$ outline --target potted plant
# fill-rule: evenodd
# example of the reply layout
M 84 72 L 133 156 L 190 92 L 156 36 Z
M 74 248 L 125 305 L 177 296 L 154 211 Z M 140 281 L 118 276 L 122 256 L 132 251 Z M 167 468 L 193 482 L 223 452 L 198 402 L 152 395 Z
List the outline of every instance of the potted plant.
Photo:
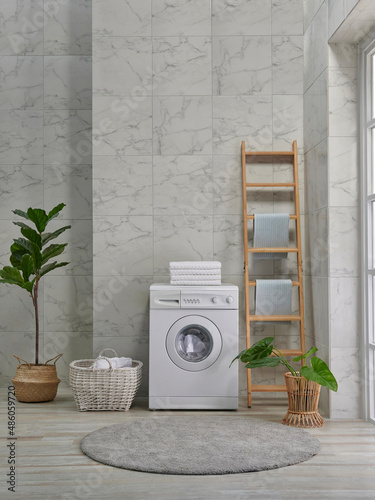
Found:
M 68 244 L 61 244 L 49 243 L 72 226 L 65 226 L 52 232 L 45 232 L 48 223 L 57 217 L 66 204 L 60 203 L 48 213 L 38 208 L 30 208 L 25 212 L 21 210 L 13 210 L 14 214 L 25 219 L 28 223 L 15 220 L 14 224 L 20 227 L 22 237 L 16 238 L 10 248 L 11 253 L 10 260 L 11 265 L 3 267 L 0 271 L 0 283 L 4 283 L 18 286 L 27 291 L 32 299 L 35 312 L 35 364 L 28 363 L 22 364 L 22 359 L 15 355 L 19 362 L 15 378 L 11 380 L 14 384 L 17 400 L 24 402 L 41 402 L 53 400 L 57 392 L 57 387 L 60 381 L 57 376 L 55 363 L 62 355 L 55 357 L 43 364 L 39 364 L 39 323 L 38 300 L 39 286 L 41 278 L 50 272 L 60 267 L 66 266 L 68 262 L 49 261 L 62 253 Z M 52 366 L 47 364 L 52 360 L 56 360 Z M 31 222 L 35 227 L 29 227 Z
M 245 363 L 247 368 L 251 369 L 262 367 L 275 367 L 282 364 L 289 370 L 284 376 L 286 381 L 286 387 L 288 395 L 288 411 L 283 420 L 282 424 L 299 427 L 320 427 L 325 423 L 318 411 L 318 405 L 321 385 L 337 393 L 338 387 L 337 381 L 325 362 L 321 359 L 315 356 L 311 358 L 310 364 L 306 364 L 296 371 L 281 352 L 272 345 L 274 337 L 267 337 L 255 343 L 248 349 L 242 351 L 234 359 L 231 364 L 237 359 Z M 314 346 L 306 353 L 293 358 L 293 362 L 305 361 L 319 350 Z

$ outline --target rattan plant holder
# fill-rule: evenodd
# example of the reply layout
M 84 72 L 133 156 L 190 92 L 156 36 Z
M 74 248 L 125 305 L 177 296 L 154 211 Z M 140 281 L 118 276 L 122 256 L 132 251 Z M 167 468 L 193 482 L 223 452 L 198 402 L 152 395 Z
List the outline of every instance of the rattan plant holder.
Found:
M 15 395 L 18 401 L 23 402 L 34 402 L 34 403 L 51 401 L 55 398 L 60 381 L 57 376 L 56 367 L 56 361 L 64 354 L 60 354 L 49 360 L 44 364 L 40 365 L 31 364 L 16 355 L 13 356 L 18 359 L 19 363 L 15 376 L 12 380 L 12 382 L 15 388 Z M 54 364 L 50 365 L 47 364 L 54 360 Z
M 316 382 L 308 380 L 301 376 L 293 376 L 290 372 L 284 374 L 288 398 L 288 410 L 282 422 L 285 425 L 297 427 L 310 428 L 322 427 L 324 424 L 324 419 L 319 415 L 318 406 L 321 386 Z
M 132 403 L 141 382 L 143 362 L 137 360 L 133 360 L 132 367 L 118 368 L 114 369 L 109 358 L 101 355 L 107 350 L 112 351 L 117 358 L 117 353 L 112 349 L 104 349 L 100 353 L 98 358 L 94 359 L 77 360 L 70 363 L 70 385 L 79 411 L 128 411 Z M 94 362 L 100 358 L 105 359 L 108 363 L 108 369 L 93 370 Z

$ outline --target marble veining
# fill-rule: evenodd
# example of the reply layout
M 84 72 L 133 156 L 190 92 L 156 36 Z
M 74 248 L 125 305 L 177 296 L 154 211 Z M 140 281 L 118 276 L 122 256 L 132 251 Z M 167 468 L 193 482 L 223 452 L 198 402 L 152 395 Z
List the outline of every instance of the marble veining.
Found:
M 92 148 L 91 141 L 91 111 L 87 110 L 46 110 L 44 113 L 44 163 L 49 165 L 66 164 L 88 164 L 91 160 L 91 152 Z
M 44 7 L 44 54 L 49 55 L 90 55 L 91 51 L 92 0 L 60 0 L 57 2 L 45 2 Z
M 152 30 L 154 36 L 206 36 L 211 34 L 211 0 L 152 0 Z
M 66 205 L 61 215 L 66 219 L 83 220 L 90 220 L 92 213 L 92 193 L 91 184 L 92 172 L 91 165 L 87 165 L 81 164 L 77 169 L 77 165 L 63 165 L 55 163 L 53 164 L 46 164 L 44 167 L 44 201 L 46 208 L 53 208 L 56 199 L 63 199 Z
M 153 176 L 154 210 L 154 215 L 208 215 L 213 213 L 213 177 L 212 158 L 208 155 L 199 155 L 184 156 L 154 156 L 153 161 Z
M 36 110 L 0 110 L 0 164 L 43 164 L 43 112 Z
M 153 151 L 154 155 L 171 155 L 212 154 L 212 98 L 207 96 L 193 97 L 181 97 L 158 97 L 153 99 Z
M 297 141 L 298 152 L 302 154 L 304 150 L 303 141 L 303 95 L 273 95 L 273 149 L 277 151 L 290 151 L 293 140 Z
M 211 70 L 211 38 L 207 37 L 187 37 L 183 38 L 171 37 L 153 37 L 153 95 L 211 95 L 212 91 Z
M 305 152 L 306 152 L 323 140 L 327 138 L 328 134 L 328 117 L 327 113 L 328 105 L 328 70 L 325 70 L 317 79 L 311 87 L 307 91 L 304 96 L 304 138 Z
M 213 89 L 214 95 L 268 94 L 271 94 L 272 77 L 271 70 L 271 41 L 270 37 L 262 36 L 250 36 L 246 37 L 235 36 L 231 37 L 215 37 L 213 41 L 213 76 L 214 84 Z
M 98 343 L 102 338 L 103 347 L 114 346 L 113 348 L 121 355 L 130 355 L 137 359 L 145 359 L 144 357 L 140 358 L 135 356 L 133 350 L 125 349 L 124 343 L 126 343 L 129 337 L 133 337 L 131 342 L 137 344 L 143 344 L 145 339 L 148 339 L 148 308 L 149 288 L 153 281 L 153 276 L 125 276 L 121 276 L 108 278 L 98 277 L 94 278 L 94 317 L 95 321 L 94 340 L 94 350 L 99 349 Z M 116 344 L 112 344 L 110 337 L 118 337 L 122 345 L 118 351 Z
M 299 95 L 303 94 L 303 36 L 272 36 L 272 72 L 273 94 L 290 94 Z
M 107 96 L 97 96 L 94 101 L 93 120 L 93 147 L 94 155 L 148 155 L 152 154 L 152 99 L 148 97 L 131 97 L 115 98 Z
M 92 63 L 91 56 L 44 56 L 44 105 L 45 109 L 91 109 L 92 105 L 92 77 L 91 73 Z
M 102 217 L 96 216 L 94 219 L 94 266 L 95 276 L 126 275 L 148 275 L 153 273 L 152 244 L 152 218 L 149 216 L 120 216 Z
M 38 206 L 43 198 L 43 165 L 0 165 L 0 176 L 1 180 L 0 189 L 0 220 L 9 219 L 13 219 L 14 215 L 12 212 L 13 207 L 23 209 L 33 206 Z
M 38 0 L 0 0 L 0 55 L 43 55 L 43 8 Z
M 43 316 L 44 322 L 44 330 L 51 332 L 74 332 L 79 331 L 90 332 L 92 329 L 92 276 L 55 276 L 49 275 L 44 277 L 44 296 L 45 312 Z
M 93 37 L 93 45 L 94 49 L 93 58 L 93 90 L 94 94 L 105 96 L 123 96 L 130 95 L 139 96 L 151 95 L 152 61 L 152 56 L 151 39 L 148 37 L 115 37 Z
M 217 215 L 221 214 L 236 215 L 242 214 L 242 198 L 237 194 L 241 192 L 242 184 L 241 161 L 239 155 L 213 155 L 213 176 L 214 198 L 214 214 Z
M 93 168 L 93 199 L 94 215 L 103 215 L 107 216 L 124 215 L 152 215 L 153 209 L 152 168 L 152 156 L 95 156 Z M 116 182 L 112 181 L 116 178 Z
M 356 137 L 358 133 L 357 115 L 358 115 L 357 103 L 358 87 L 358 68 L 329 68 L 329 113 L 330 135 L 335 136 L 351 136 Z
M 151 36 L 151 0 L 95 0 L 93 12 L 93 34 L 104 36 Z
M 361 343 L 361 318 L 360 295 L 360 279 L 355 277 L 353 278 L 347 276 L 338 278 L 330 278 L 330 343 L 331 347 L 360 347 Z
M 329 174 L 330 206 L 358 206 L 359 185 L 358 160 L 358 152 L 357 137 L 329 137 L 329 144 L 330 165 Z
M 0 56 L 0 78 L 1 84 L 0 105 L 0 109 L 43 109 L 43 57 L 39 56 Z
M 246 148 L 250 150 L 272 150 L 272 96 L 237 96 L 233 97 L 225 96 L 214 96 L 213 134 L 214 154 L 239 154 L 241 145 L 238 137 L 245 139 L 246 144 Z
M 303 35 L 303 1 L 299 0 L 272 0 L 272 35 Z
M 307 89 L 312 85 L 328 64 L 327 51 L 328 36 L 327 31 L 327 25 L 326 4 L 324 3 L 315 16 L 312 22 L 306 29 L 304 39 L 305 44 L 304 61 L 304 67 L 305 89 Z
M 213 35 L 271 35 L 271 0 L 252 0 L 248 1 L 238 0 L 213 0 L 212 5 L 212 13 Z
M 330 207 L 330 231 L 329 235 L 330 249 L 330 270 L 331 276 L 359 276 L 359 261 L 360 257 L 359 244 L 360 239 L 359 236 L 359 220 L 358 207 Z
M 238 215 L 223 215 L 214 217 L 214 260 L 222 261 L 222 274 L 233 274 L 243 275 L 243 228 L 242 217 Z
M 169 262 L 174 260 L 177 255 L 179 260 L 213 260 L 213 216 L 154 216 L 154 272 L 161 274 L 167 273 L 169 268 Z

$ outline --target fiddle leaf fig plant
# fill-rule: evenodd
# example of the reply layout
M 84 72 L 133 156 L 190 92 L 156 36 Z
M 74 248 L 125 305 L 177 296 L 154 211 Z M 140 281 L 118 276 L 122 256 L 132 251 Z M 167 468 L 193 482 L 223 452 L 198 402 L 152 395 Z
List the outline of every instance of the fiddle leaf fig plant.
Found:
M 12 222 L 19 227 L 22 237 L 12 240 L 14 241 L 10 248 L 11 253 L 10 258 L 11 266 L 5 266 L 0 271 L 0 283 L 4 283 L 18 286 L 24 289 L 29 293 L 32 300 L 35 312 L 35 365 L 39 365 L 39 324 L 38 301 L 39 284 L 42 277 L 48 273 L 60 267 L 68 265 L 68 262 L 49 261 L 54 258 L 62 254 L 68 243 L 58 244 L 50 242 L 71 227 L 70 224 L 52 232 L 45 232 L 46 228 L 50 221 L 57 217 L 66 204 L 60 203 L 47 214 L 43 209 L 35 208 L 29 208 L 27 212 L 17 209 L 13 211 L 14 214 L 26 220 L 27 222 L 18 221 Z M 35 226 L 31 228 L 30 223 Z
M 301 367 L 297 372 L 281 352 L 273 346 L 274 337 L 267 337 L 255 343 L 248 349 L 241 351 L 232 361 L 230 367 L 237 358 L 246 364 L 246 368 L 252 369 L 262 367 L 275 367 L 282 364 L 290 371 L 293 376 L 301 376 L 308 380 L 314 381 L 321 385 L 335 392 L 338 390 L 338 384 L 334 376 L 324 361 L 317 357 L 311 357 L 310 364 Z M 306 360 L 319 350 L 314 346 L 306 353 L 295 357 L 292 361 L 297 363 L 303 359 Z

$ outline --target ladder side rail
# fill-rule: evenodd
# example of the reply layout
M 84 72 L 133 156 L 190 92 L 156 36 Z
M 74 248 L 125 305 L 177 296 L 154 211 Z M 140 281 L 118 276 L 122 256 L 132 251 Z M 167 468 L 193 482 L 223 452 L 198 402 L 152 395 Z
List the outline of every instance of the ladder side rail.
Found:
M 303 284 L 302 255 L 301 235 L 300 214 L 299 188 L 298 173 L 298 157 L 297 142 L 293 140 L 293 151 L 294 155 L 293 160 L 293 178 L 295 185 L 294 189 L 295 193 L 295 214 L 297 215 L 296 224 L 296 243 L 299 250 L 297 254 L 298 280 L 301 285 L 299 288 L 299 315 L 301 316 L 300 329 L 300 334 L 301 350 L 306 353 L 305 336 L 305 330 L 304 307 Z M 303 359 L 301 364 L 305 364 L 305 360 Z
M 248 246 L 247 207 L 246 165 L 246 160 L 245 141 L 242 141 L 241 150 L 242 179 L 243 201 L 243 217 L 244 239 L 244 251 L 245 273 L 245 291 L 246 325 L 246 348 L 250 348 L 250 320 L 249 297 L 249 268 L 248 264 L 249 256 Z M 251 407 L 251 371 L 247 368 L 247 397 L 248 407 Z

